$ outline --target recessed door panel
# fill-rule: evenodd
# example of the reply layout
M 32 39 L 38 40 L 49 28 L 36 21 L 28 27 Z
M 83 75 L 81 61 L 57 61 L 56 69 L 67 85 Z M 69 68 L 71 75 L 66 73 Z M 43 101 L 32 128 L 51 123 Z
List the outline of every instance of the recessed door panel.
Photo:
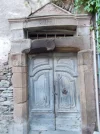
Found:
M 62 131 L 60 130 L 68 132 L 69 131 L 70 132 L 74 132 L 72 133 L 77 132 L 81 132 L 81 122 L 80 113 L 79 115 L 76 111 L 75 113 L 71 112 L 73 113 L 67 112 L 67 114 L 62 112 L 63 113 L 56 113 L 56 130 Z
M 54 101 L 53 96 L 54 95 L 53 92 L 52 88 L 53 90 L 53 85 L 52 80 L 53 82 L 52 74 L 52 70 L 43 70 L 45 71 L 41 71 L 35 74 L 34 77 L 32 77 L 30 78 L 31 82 L 32 89 L 33 88 L 31 92 L 32 94 L 32 111 L 38 111 L 36 112 L 41 111 L 46 111 L 51 110 L 52 112 L 54 108 L 53 99 Z
M 55 117 L 54 113 L 50 112 L 46 113 L 48 112 L 44 112 L 40 113 L 42 112 L 38 112 L 36 113 L 32 112 L 31 114 L 30 127 L 31 131 L 48 131 L 53 130 L 51 131 L 55 130 Z
M 57 111 L 61 112 L 74 111 L 77 109 L 76 106 L 76 93 L 75 84 L 75 80 L 73 79 L 72 78 L 70 75 L 65 72 L 57 72 L 56 75 L 57 80 L 56 85 L 56 103 L 57 101 L 56 106 L 56 113 Z

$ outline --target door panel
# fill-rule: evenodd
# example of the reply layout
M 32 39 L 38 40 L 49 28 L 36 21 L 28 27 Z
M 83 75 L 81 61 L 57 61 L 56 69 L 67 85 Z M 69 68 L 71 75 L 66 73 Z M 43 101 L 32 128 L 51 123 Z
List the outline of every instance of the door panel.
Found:
M 45 71 L 41 71 L 35 74 L 33 78 L 32 76 L 30 79 L 31 81 L 31 85 L 33 89 L 31 92 L 32 94 L 32 111 L 36 112 L 43 111 L 53 111 L 54 108 L 53 99 L 54 101 L 53 96 L 54 95 L 52 89 L 53 89 L 53 85 L 52 81 L 53 81 L 52 75 L 52 71 L 50 70 L 43 70 Z
M 42 112 L 41 114 L 41 112 L 37 113 L 32 112 L 31 115 L 30 119 L 31 117 L 30 123 L 30 127 L 31 131 L 35 131 L 33 130 L 37 131 L 35 130 L 39 131 L 43 131 L 48 130 L 48 131 L 53 130 L 55 130 L 55 115 L 51 112 L 52 113 L 47 112 L 49 113 Z
M 78 88 L 76 91 L 77 78 L 78 74 L 77 73 L 77 59 L 76 54 L 62 54 L 56 53 L 58 54 L 55 54 L 54 62 L 55 84 L 55 90 L 56 94 L 55 98 L 56 102 L 55 104 L 56 124 L 56 130 L 58 130 L 75 131 L 80 130 L 80 114 L 78 94 Z
M 57 79 L 55 80 L 57 80 L 56 85 L 56 112 L 64 112 L 73 111 L 73 112 L 77 110 L 76 105 L 76 98 L 75 94 L 76 96 L 75 92 L 76 94 L 75 84 L 75 80 L 73 80 L 71 76 L 65 72 L 57 72 L 56 75 Z
M 68 112 L 67 114 L 63 113 L 58 113 L 60 112 L 56 113 L 56 130 L 61 130 L 59 131 L 64 130 L 67 132 L 70 131 L 68 132 L 74 131 L 72 132 L 77 132 L 75 131 L 80 132 L 81 130 L 80 119 L 80 115 L 76 113 L 72 113 Z
M 53 79 L 53 65 L 51 57 L 51 55 L 47 55 L 43 54 L 45 55 L 31 56 L 30 57 L 29 63 L 30 65 L 29 73 L 30 77 L 30 92 L 29 96 L 30 110 L 30 129 L 33 130 L 55 130 L 55 122 L 54 105 L 54 96 Z

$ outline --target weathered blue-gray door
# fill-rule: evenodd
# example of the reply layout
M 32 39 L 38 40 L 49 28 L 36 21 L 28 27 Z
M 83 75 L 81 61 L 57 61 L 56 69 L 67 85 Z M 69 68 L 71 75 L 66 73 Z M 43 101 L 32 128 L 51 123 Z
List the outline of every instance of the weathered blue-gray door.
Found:
M 68 54 L 62 53 L 51 53 L 47 54 L 41 54 L 33 55 L 29 56 L 29 124 L 31 132 L 35 132 L 36 133 L 40 132 L 44 134 L 48 134 L 52 132 L 52 133 L 57 134 L 63 133 L 70 134 L 77 132 L 80 132 L 81 127 L 80 126 L 81 122 L 80 119 L 80 110 L 79 97 L 79 93 L 77 85 L 77 75 L 78 77 L 77 70 L 77 55 L 74 53 L 66 53 Z

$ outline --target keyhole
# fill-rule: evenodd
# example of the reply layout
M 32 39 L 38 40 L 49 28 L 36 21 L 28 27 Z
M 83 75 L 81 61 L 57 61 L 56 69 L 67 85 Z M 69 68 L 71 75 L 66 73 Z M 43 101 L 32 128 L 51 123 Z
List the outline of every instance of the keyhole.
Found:
M 62 93 L 66 95 L 68 92 L 66 89 L 63 89 Z

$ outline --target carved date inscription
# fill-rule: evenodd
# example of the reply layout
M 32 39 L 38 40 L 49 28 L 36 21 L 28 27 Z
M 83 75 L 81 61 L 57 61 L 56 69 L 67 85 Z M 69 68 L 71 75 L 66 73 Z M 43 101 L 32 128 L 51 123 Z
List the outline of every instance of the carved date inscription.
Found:
M 39 20 L 39 24 L 42 25 L 49 25 L 53 24 L 54 25 L 55 24 L 55 20 L 50 19 L 47 19 L 43 20 Z

